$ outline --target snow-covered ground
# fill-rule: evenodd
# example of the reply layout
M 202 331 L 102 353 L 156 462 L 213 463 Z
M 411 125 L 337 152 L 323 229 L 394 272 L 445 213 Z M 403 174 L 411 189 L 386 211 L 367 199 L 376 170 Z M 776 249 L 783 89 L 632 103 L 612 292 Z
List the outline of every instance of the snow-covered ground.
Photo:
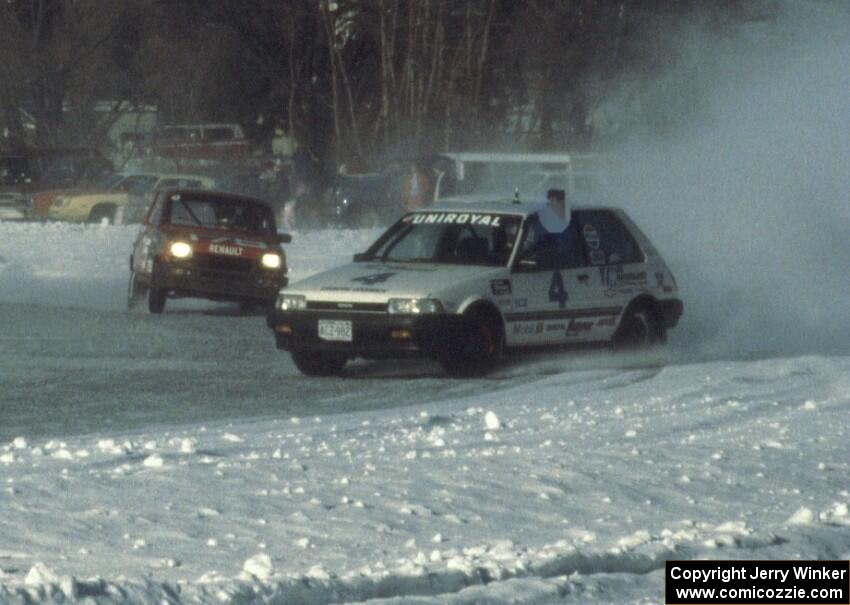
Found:
M 444 380 L 436 366 L 415 362 L 353 364 L 344 378 L 321 380 L 299 376 L 286 355 L 276 351 L 261 316 L 240 316 L 232 306 L 194 301 L 170 302 L 162 318 L 123 311 L 132 228 L 0 224 L 0 603 L 75 601 L 93 603 L 659 603 L 662 597 L 665 558 L 850 558 L 850 443 L 846 421 L 850 405 L 850 358 L 845 354 L 738 355 L 695 347 L 692 339 L 704 317 L 688 315 L 665 356 L 624 358 L 577 354 L 513 361 L 485 380 Z M 332 265 L 365 248 L 375 233 L 343 232 L 298 233 L 288 249 L 294 279 Z

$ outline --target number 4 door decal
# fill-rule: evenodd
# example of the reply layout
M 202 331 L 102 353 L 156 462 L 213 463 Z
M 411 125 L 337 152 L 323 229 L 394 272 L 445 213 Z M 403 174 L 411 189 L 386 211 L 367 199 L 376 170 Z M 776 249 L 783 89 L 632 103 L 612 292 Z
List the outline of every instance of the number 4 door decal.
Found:
M 562 276 L 560 272 L 556 271 L 553 274 L 549 289 L 549 302 L 558 302 L 559 308 L 563 309 L 568 301 L 568 294 L 565 288 Z

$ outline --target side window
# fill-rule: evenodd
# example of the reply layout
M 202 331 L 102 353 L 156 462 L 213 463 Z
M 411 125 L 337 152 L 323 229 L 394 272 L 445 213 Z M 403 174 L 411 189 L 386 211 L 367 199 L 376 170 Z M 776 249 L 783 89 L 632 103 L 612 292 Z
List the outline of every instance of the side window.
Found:
M 603 265 L 641 263 L 645 261 L 644 254 L 633 237 L 623 223 L 612 212 L 603 210 L 587 210 L 573 212 L 574 220 L 587 249 L 590 264 L 598 266 Z
M 519 255 L 519 260 L 530 260 L 535 262 L 538 270 L 550 270 L 580 268 L 588 265 L 575 221 L 571 220 L 569 227 L 561 233 L 553 233 L 546 230 L 540 223 L 536 215 L 529 218 L 526 224 L 526 233 Z

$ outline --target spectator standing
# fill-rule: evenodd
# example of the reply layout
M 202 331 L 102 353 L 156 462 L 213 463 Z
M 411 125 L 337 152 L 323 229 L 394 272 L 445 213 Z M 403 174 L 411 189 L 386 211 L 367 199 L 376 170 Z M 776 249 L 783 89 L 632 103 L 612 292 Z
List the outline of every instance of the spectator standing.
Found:
M 433 202 L 435 187 L 435 181 L 433 172 L 422 160 L 416 160 L 411 164 L 409 173 L 406 177 L 403 184 L 401 199 L 401 204 L 405 210 L 412 211 L 426 206 Z

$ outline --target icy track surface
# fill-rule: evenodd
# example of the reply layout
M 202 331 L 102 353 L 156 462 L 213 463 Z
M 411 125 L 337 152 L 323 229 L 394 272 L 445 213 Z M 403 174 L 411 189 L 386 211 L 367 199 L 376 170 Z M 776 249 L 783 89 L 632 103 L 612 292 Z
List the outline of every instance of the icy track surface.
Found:
M 484 381 L 452 381 L 428 363 L 354 364 L 344 379 L 314 380 L 299 376 L 286 355 L 276 351 L 262 316 L 240 315 L 234 306 L 171 300 L 162 318 L 123 311 L 128 252 L 135 228 L 0 224 L 0 602 L 171 603 L 659 603 L 665 558 L 849 558 L 850 554 L 850 452 L 846 420 L 850 404 L 850 359 L 841 355 L 722 361 L 691 355 L 688 363 L 670 363 L 687 349 L 675 341 L 667 360 L 574 355 L 512 363 Z M 365 247 L 374 232 L 299 233 L 288 251 L 294 279 L 335 264 Z

